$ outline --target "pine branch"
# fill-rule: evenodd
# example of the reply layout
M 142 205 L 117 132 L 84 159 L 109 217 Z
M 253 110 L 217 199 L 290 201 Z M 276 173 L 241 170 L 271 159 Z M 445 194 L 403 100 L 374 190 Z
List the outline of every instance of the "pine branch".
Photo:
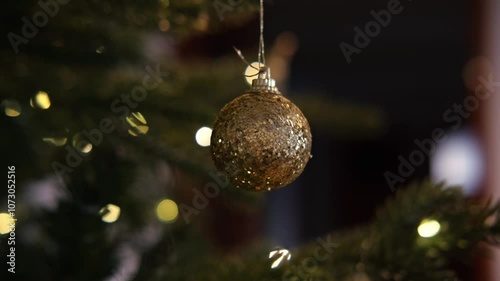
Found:
M 283 260 L 277 268 L 270 269 L 274 260 L 269 259 L 269 249 L 262 248 L 259 252 L 251 256 L 232 258 L 207 266 L 209 270 L 195 273 L 185 280 L 258 280 L 364 280 L 431 281 L 455 280 L 456 274 L 450 265 L 459 262 L 468 262 L 476 254 L 478 244 L 482 241 L 490 241 L 497 245 L 500 237 L 499 204 L 491 206 L 478 204 L 464 197 L 459 188 L 446 188 L 441 184 L 435 184 L 425 181 L 399 190 L 396 196 L 388 201 L 378 212 L 374 222 L 364 227 L 340 233 L 332 233 L 322 238 L 322 242 L 329 241 L 339 245 L 325 260 L 317 255 L 322 243 L 315 241 L 294 250 L 290 261 Z M 425 239 L 417 229 L 428 219 L 439 223 L 441 229 L 433 236 Z

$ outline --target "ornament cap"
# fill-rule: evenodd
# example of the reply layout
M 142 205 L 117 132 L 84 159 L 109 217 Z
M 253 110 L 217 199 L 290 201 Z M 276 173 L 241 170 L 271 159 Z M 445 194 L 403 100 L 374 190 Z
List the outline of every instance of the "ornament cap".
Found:
M 266 67 L 261 67 L 258 74 L 258 78 L 252 81 L 252 85 L 248 92 L 254 93 L 267 92 L 281 94 L 276 86 L 276 81 L 270 77 L 270 68 Z

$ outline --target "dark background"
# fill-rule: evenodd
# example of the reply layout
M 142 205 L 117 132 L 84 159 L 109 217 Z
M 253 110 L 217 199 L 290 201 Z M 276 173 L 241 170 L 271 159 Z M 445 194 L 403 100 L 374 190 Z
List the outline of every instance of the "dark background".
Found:
M 270 41 L 283 31 L 291 31 L 297 35 L 300 46 L 292 63 L 290 86 L 291 92 L 315 89 L 325 92 L 332 100 L 379 107 L 385 114 L 387 123 L 383 132 L 372 138 L 359 139 L 325 134 L 319 129 L 314 128 L 313 160 L 308 165 L 303 175 L 295 186 L 272 193 L 268 206 L 271 213 L 269 224 L 271 237 L 285 244 L 294 244 L 327 232 L 367 221 L 373 217 L 376 207 L 382 204 L 391 191 L 383 176 L 385 170 L 396 172 L 399 162 L 397 158 L 400 154 L 406 158 L 415 147 L 413 141 L 430 137 L 433 128 L 445 128 L 449 126 L 443 120 L 443 113 L 455 103 L 461 103 L 467 92 L 462 81 L 462 70 L 472 51 L 473 23 L 472 4 L 465 1 L 400 1 L 404 11 L 392 17 L 390 24 L 381 31 L 360 54 L 353 54 L 351 64 L 347 63 L 338 45 L 343 41 L 353 45 L 356 25 L 362 29 L 373 18 L 369 11 L 387 9 L 387 1 L 274 1 L 266 6 L 266 40 Z M 427 159 L 405 183 L 424 178 L 430 173 Z M 302 230 L 297 234 L 293 230 L 297 227 Z

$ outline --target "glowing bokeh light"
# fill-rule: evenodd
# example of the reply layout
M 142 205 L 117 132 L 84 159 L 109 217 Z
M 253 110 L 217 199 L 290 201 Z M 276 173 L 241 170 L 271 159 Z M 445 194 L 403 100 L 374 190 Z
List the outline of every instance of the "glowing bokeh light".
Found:
M 286 249 L 278 249 L 270 251 L 269 255 L 269 259 L 274 259 L 273 263 L 271 264 L 271 268 L 273 269 L 278 267 L 284 260 L 289 261 L 291 258 L 291 253 Z
M 14 223 L 15 226 L 15 222 L 12 221 L 12 217 L 9 214 L 5 213 L 0 213 L 0 234 L 6 234 L 10 232 L 11 228 L 11 223 Z
M 93 145 L 80 133 L 78 133 L 74 135 L 72 139 L 72 146 L 79 152 L 86 154 L 90 153 L 93 148 Z
M 67 138 L 63 137 L 56 138 L 52 137 L 46 137 L 41 139 L 46 142 L 55 146 L 62 146 L 66 144 L 67 142 Z
M 12 117 L 16 117 L 20 115 L 21 113 L 21 107 L 18 101 L 13 99 L 7 99 L 9 100 L 4 100 L 2 103 L 3 108 L 4 106 L 4 112 L 6 116 Z
M 99 210 L 99 214 L 102 218 L 102 222 L 103 221 L 107 223 L 112 223 L 116 221 L 117 221 L 120 216 L 121 211 L 120 207 L 117 206 L 113 204 L 109 204 Z
M 87 142 L 86 144 L 80 147 L 80 151 L 83 153 L 87 154 L 90 153 L 93 147 L 93 145 L 91 143 Z
M 435 220 L 428 219 L 424 219 L 420 224 L 417 230 L 419 235 L 422 237 L 426 238 L 430 238 L 436 236 L 439 232 L 441 228 L 441 226 L 439 222 Z
M 179 213 L 177 204 L 172 200 L 168 199 L 165 199 L 160 202 L 157 206 L 156 210 L 158 218 L 162 221 L 167 222 L 173 222 L 178 217 L 178 213 Z
M 126 117 L 126 120 L 130 128 L 129 127 L 128 133 L 133 136 L 137 136 L 146 134 L 149 130 L 149 125 L 148 127 L 147 122 L 143 115 L 139 112 L 134 112 L 130 114 L 130 115 Z
M 462 131 L 449 134 L 445 142 L 437 145 L 435 152 L 431 155 L 430 164 L 430 170 L 432 179 L 437 182 L 444 182 L 449 186 L 461 186 L 465 194 L 470 195 L 477 193 L 484 178 L 486 167 L 484 153 L 478 140 L 475 135 L 468 131 Z
M 30 100 L 30 104 L 32 107 L 36 107 L 42 109 L 46 109 L 50 108 L 51 104 L 51 102 L 48 93 L 44 91 L 38 91 L 34 97 Z
M 258 71 L 259 67 L 259 63 L 257 62 L 252 62 L 249 67 L 248 65 L 244 72 L 245 77 L 245 81 L 246 81 L 248 85 L 251 85 L 253 80 L 257 78 Z M 261 62 L 260 67 L 264 67 L 264 66 Z
M 212 132 L 212 129 L 208 127 L 202 127 L 196 132 L 195 139 L 198 145 L 203 146 L 201 147 L 206 147 L 210 145 L 210 140 Z

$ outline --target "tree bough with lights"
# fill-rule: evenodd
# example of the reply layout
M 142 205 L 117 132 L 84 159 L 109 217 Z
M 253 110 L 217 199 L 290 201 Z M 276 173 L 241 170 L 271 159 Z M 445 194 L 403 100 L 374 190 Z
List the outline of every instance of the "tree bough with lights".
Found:
M 452 280 L 455 276 L 454 265 L 472 258 L 484 241 L 497 244 L 500 233 L 498 218 L 499 207 L 477 204 L 465 198 L 458 189 L 448 189 L 426 182 L 403 189 L 380 210 L 372 224 L 349 231 L 329 235 L 289 252 L 284 249 L 271 250 L 264 244 L 258 244 L 238 256 L 214 255 L 213 239 L 207 239 L 205 224 L 218 214 L 208 207 L 189 225 L 175 220 L 176 203 L 188 202 L 213 168 L 208 151 L 191 141 L 197 129 L 213 122 L 216 111 L 244 89 L 241 79 L 240 63 L 233 54 L 211 62 L 196 62 L 175 53 L 184 48 L 188 49 L 196 38 L 216 33 L 225 25 L 236 26 L 248 20 L 257 6 L 252 0 L 224 9 L 224 23 L 211 1 L 143 1 L 140 5 L 133 1 L 124 1 L 118 5 L 107 1 L 75 1 L 59 6 L 60 10 L 28 43 L 19 45 L 19 55 L 9 45 L 1 48 L 1 102 L 5 115 L 0 118 L 3 133 L 0 139 L 3 166 L 16 165 L 17 189 L 17 276 L 23 280 L 337 280 L 437 280 Z M 329 134 L 361 138 L 372 138 L 383 129 L 384 115 L 374 108 L 333 103 L 319 94 L 293 99 L 311 122 Z M 112 110 L 117 99 L 124 106 L 123 94 L 129 95 L 149 72 L 147 67 L 169 74 L 159 78 L 157 86 L 147 92 L 147 98 L 118 112 Z M 21 35 L 22 19 L 41 10 L 37 3 L 11 2 L 11 7 L 2 11 L 4 33 L 15 32 Z M 231 210 L 253 210 L 263 197 L 227 187 L 213 203 Z M 106 126 L 115 128 L 103 136 L 98 144 L 89 140 L 88 133 L 101 126 L 102 120 L 110 120 Z M 68 166 L 61 173 L 63 185 L 54 173 L 54 163 Z M 9 250 L 4 233 L 0 238 L 0 253 Z M 318 247 L 325 243 L 332 245 L 318 256 Z M 7 189 L 1 189 L 0 196 L 6 203 Z
M 185 280 L 317 280 L 343 280 L 347 281 L 392 280 L 396 281 L 427 280 L 431 281 L 458 280 L 454 269 L 458 265 L 470 264 L 478 254 L 487 254 L 488 244 L 498 246 L 500 235 L 500 225 L 499 221 L 500 205 L 490 206 L 476 203 L 464 197 L 460 188 L 446 188 L 441 184 L 424 182 L 413 184 L 401 190 L 379 210 L 373 223 L 353 230 L 330 234 L 290 252 L 277 250 L 275 255 L 269 255 L 269 249 L 243 258 L 209 261 L 198 268 L 205 269 L 187 276 Z M 176 268 L 180 273 L 184 268 Z

